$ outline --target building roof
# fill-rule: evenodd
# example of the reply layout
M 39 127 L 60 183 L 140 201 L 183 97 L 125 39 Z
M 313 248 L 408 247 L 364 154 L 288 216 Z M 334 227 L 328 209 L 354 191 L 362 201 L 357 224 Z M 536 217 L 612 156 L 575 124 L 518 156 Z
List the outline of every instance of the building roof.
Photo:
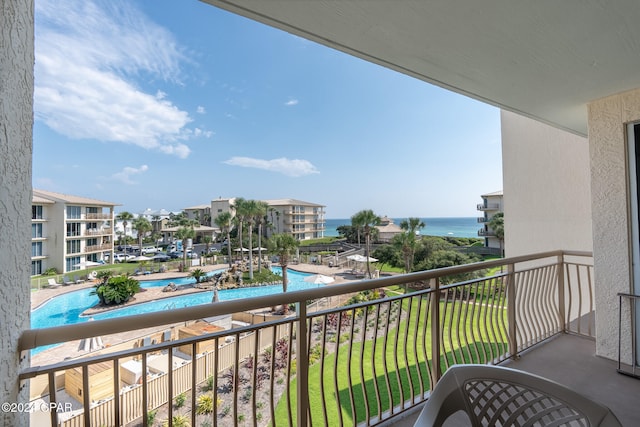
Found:
M 480 196 L 482 197 L 501 196 L 503 196 L 503 190 L 500 190 L 495 192 L 483 194 Z
M 435 0 L 371 1 L 335 0 L 331 1 L 249 0 L 203 0 L 213 5 L 425 81 L 583 136 L 587 135 L 587 102 L 640 87 L 640 9 L 637 0 L 620 0 L 605 2 L 598 0 L 573 1 Z
M 32 197 L 32 204 L 54 204 L 55 202 L 53 200 L 38 196 L 34 194 Z
M 298 206 L 324 207 L 324 205 L 303 201 L 295 199 L 272 199 L 270 200 L 262 200 L 266 203 L 271 206 L 291 206 L 289 205 Z
M 60 202 L 68 204 L 72 204 L 96 206 L 110 207 L 117 206 L 121 206 L 120 204 L 94 199 L 78 196 L 65 194 L 42 190 L 33 189 L 33 198 L 37 197 L 55 202 Z
M 377 230 L 378 229 L 379 233 L 402 233 L 403 231 L 400 227 L 392 222 L 389 222 L 388 224 L 376 226 Z
M 208 204 L 200 204 L 202 205 L 198 205 L 190 207 L 183 208 L 183 210 L 197 210 L 206 209 L 210 209 L 211 206 Z

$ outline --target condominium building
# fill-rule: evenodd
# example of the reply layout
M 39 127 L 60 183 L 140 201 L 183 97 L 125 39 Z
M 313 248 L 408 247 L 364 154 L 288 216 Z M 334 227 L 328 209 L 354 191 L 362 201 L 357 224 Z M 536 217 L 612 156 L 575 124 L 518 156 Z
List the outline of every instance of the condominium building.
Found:
M 32 198 L 31 269 L 31 275 L 38 275 L 51 268 L 55 268 L 59 273 L 65 273 L 83 268 L 83 263 L 90 262 L 99 262 L 103 260 L 104 252 L 113 252 L 114 232 L 114 207 L 119 204 L 76 196 L 34 189 Z
M 484 247 L 496 249 L 502 253 L 503 246 L 502 244 L 502 240 L 496 236 L 495 230 L 492 229 L 489 224 L 494 215 L 503 211 L 503 191 L 501 190 L 495 192 L 481 195 L 483 202 L 477 205 L 477 209 L 483 213 L 483 216 L 478 217 L 478 221 L 483 227 L 478 231 L 478 235 L 484 238 Z
M 275 199 L 273 200 L 264 200 L 269 206 L 267 214 L 268 221 L 274 226 L 268 229 L 268 234 L 279 233 L 290 233 L 298 240 L 302 240 L 320 238 L 324 237 L 324 233 L 326 226 L 324 205 L 307 202 L 295 199 Z
M 261 200 L 269 206 L 267 213 L 267 222 L 272 225 L 265 229 L 267 236 L 277 233 L 290 233 L 298 240 L 304 240 L 324 237 L 324 231 L 326 227 L 325 212 L 325 206 L 295 199 L 274 199 L 270 200 Z M 234 206 L 236 198 L 220 198 L 211 201 L 211 218 L 212 224 L 215 224 L 215 218 L 223 212 L 229 212 L 235 216 Z

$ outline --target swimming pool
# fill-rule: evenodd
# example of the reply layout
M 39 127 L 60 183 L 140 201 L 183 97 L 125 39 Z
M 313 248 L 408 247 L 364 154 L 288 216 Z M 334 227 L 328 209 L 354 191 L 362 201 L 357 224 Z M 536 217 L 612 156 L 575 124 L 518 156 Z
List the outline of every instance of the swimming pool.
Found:
M 31 312 L 31 327 L 35 329 L 81 323 L 89 320 L 89 317 L 81 316 L 84 311 L 98 303 L 98 297 L 90 294 L 93 288 L 87 288 L 80 290 L 66 293 L 53 298 Z M 210 303 L 213 297 L 213 291 L 203 292 L 165 298 L 154 301 L 136 304 L 98 314 L 91 315 L 94 319 L 98 320 L 147 313 Z M 280 293 L 282 289 L 282 285 L 273 285 L 223 290 L 218 292 L 220 301 L 256 297 Z M 288 290 L 292 291 L 314 288 L 324 285 L 320 285 L 304 282 L 304 278 L 312 274 L 288 270 Z M 141 286 L 145 288 L 166 286 L 170 281 L 178 285 L 196 283 L 194 278 L 183 278 L 149 281 L 141 281 Z M 272 270 L 276 273 L 281 274 L 281 267 L 273 267 Z M 217 270 L 208 274 L 214 274 L 224 270 Z

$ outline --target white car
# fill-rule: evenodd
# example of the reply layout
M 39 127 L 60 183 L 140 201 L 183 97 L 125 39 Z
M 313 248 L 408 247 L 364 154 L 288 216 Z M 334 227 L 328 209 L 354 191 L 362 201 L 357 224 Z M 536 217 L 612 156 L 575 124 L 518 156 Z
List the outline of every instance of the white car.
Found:
M 142 253 L 143 255 L 150 254 L 156 254 L 161 252 L 163 251 L 159 248 L 155 247 L 143 247 L 142 249 Z
M 118 253 L 114 254 L 114 263 L 128 262 L 135 258 L 135 256 L 133 255 L 121 253 Z M 109 254 L 105 255 L 105 260 L 109 260 Z

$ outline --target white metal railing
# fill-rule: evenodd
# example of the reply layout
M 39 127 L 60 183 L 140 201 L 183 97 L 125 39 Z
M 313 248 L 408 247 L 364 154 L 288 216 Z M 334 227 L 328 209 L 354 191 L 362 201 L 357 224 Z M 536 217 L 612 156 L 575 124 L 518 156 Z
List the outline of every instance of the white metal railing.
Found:
M 590 253 L 557 251 L 540 254 L 504 259 L 249 299 L 222 302 L 161 312 L 23 332 L 18 346 L 25 351 L 39 346 L 219 316 L 280 305 L 296 304 L 296 310 L 291 315 L 230 330 L 226 330 L 27 369 L 20 374 L 20 381 L 41 382 L 44 398 L 56 403 L 64 386 L 64 373 L 77 368 L 82 372 L 82 408 L 77 415 L 50 413 L 51 425 L 121 425 L 134 421 L 149 426 L 147 416 L 154 413 L 170 425 L 184 415 L 191 424 L 232 425 L 374 425 L 390 420 L 427 398 L 432 386 L 452 363 L 500 363 L 562 331 L 593 337 L 592 267 Z M 122 388 L 122 364 L 134 358 L 141 364 L 140 384 Z M 353 297 L 346 305 L 311 312 L 306 305 L 321 298 L 342 298 Z M 111 366 L 107 386 L 91 377 L 98 366 Z M 165 369 L 147 370 L 156 358 L 162 358 Z M 177 405 L 176 398 L 185 392 L 183 405 Z M 486 271 L 499 267 L 499 271 L 487 276 Z M 184 365 L 174 367 L 174 362 L 184 359 Z

